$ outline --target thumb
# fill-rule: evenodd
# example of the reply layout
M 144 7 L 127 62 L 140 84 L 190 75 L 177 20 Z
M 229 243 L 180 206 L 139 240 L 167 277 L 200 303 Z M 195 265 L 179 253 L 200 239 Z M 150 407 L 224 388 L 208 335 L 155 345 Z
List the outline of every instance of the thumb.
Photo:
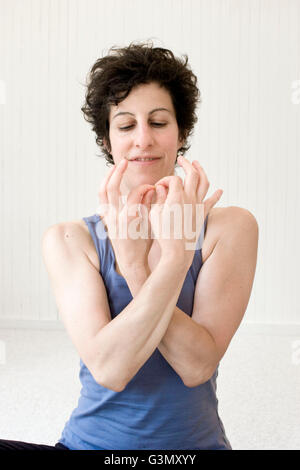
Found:
M 167 195 L 167 190 L 165 186 L 160 184 L 158 184 L 154 187 L 156 187 L 156 203 L 158 204 L 162 204 L 165 202 Z
M 149 184 L 142 184 L 144 185 L 140 185 L 137 187 L 133 188 L 128 196 L 127 200 L 127 204 L 129 205 L 133 204 L 137 204 L 141 203 L 143 199 L 145 194 L 151 189 L 155 190 L 154 189 L 154 186 Z
M 148 215 L 151 207 L 151 203 L 153 196 L 155 192 L 155 189 L 152 188 L 148 190 L 148 191 L 144 193 L 143 200 L 142 198 L 141 204 L 146 207 L 148 213 Z

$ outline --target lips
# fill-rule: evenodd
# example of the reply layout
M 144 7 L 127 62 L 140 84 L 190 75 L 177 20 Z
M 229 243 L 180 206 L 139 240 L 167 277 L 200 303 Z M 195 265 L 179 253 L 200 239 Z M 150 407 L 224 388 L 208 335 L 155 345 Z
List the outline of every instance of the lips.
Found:
M 143 156 L 139 155 L 140 156 L 131 157 L 133 158 L 128 158 L 129 161 L 134 161 L 138 159 L 147 159 L 149 158 L 154 159 L 156 160 L 162 158 L 160 157 L 153 156 L 151 155 L 147 155 Z

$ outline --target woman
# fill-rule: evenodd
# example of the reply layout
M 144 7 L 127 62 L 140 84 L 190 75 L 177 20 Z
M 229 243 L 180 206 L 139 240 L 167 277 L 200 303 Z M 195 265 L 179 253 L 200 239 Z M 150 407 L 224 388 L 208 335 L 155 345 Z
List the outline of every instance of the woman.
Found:
M 214 208 L 223 191 L 219 190 L 205 200 L 209 185 L 205 172 L 196 160 L 191 163 L 182 155 L 188 150 L 187 141 L 196 121 L 195 111 L 199 96 L 196 78 L 185 61 L 175 58 L 171 51 L 146 44 L 131 44 L 124 49 L 111 49 L 108 55 L 98 60 L 91 69 L 83 112 L 96 134 L 96 140 L 112 168 L 102 182 L 99 194 L 100 204 L 99 212 L 80 221 L 68 222 L 51 226 L 43 236 L 43 255 L 61 317 L 81 359 L 80 364 L 81 395 L 77 406 L 65 426 L 56 449 L 232 449 L 218 414 L 216 380 L 219 363 L 241 321 L 249 300 L 256 266 L 258 227 L 255 218 L 248 210 L 237 207 Z M 186 221 L 195 229 L 191 248 L 187 249 L 190 238 L 182 228 Z M 170 207 L 178 209 L 184 218 L 170 224 Z M 185 173 L 185 182 L 174 172 L 177 161 Z M 202 224 L 197 224 L 198 207 L 202 208 Z M 167 238 L 162 229 L 167 224 L 172 227 Z M 174 229 L 182 229 L 180 237 L 176 237 Z M 185 207 L 192 207 L 192 213 L 185 212 Z M 44 447 L 22 443 L 33 448 Z

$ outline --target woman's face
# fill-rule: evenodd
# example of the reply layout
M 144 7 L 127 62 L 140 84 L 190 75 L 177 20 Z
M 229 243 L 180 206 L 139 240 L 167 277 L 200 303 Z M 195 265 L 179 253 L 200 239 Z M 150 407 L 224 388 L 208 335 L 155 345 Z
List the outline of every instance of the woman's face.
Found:
M 178 139 L 179 130 L 171 97 L 168 91 L 154 82 L 149 84 L 143 84 L 133 88 L 128 96 L 116 106 L 111 106 L 109 118 L 109 134 L 111 146 L 111 152 L 115 164 L 119 163 L 125 156 L 129 161 L 121 183 L 121 193 L 126 194 L 134 187 L 145 183 L 154 184 L 160 179 L 165 176 L 173 175 L 178 150 L 184 143 Z M 151 162 L 141 162 L 132 160 L 138 157 L 159 157 Z

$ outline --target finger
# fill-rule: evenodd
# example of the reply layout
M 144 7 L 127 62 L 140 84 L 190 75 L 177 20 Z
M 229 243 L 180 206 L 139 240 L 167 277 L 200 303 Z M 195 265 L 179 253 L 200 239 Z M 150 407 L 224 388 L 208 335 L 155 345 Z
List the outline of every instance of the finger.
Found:
M 169 189 L 171 182 L 172 184 L 172 188 L 177 188 L 177 190 L 182 190 L 183 188 L 183 180 L 177 175 L 170 175 L 172 176 L 167 176 L 162 178 L 158 181 L 155 184 L 155 186 L 160 184 L 161 185 L 162 185 Z
M 166 186 L 165 186 L 161 184 L 156 184 L 156 204 L 164 204 L 165 201 L 167 197 L 167 193 L 168 194 Z
M 166 203 L 171 204 L 175 204 L 177 203 L 182 204 L 182 203 L 184 199 L 184 190 L 183 181 L 178 175 L 169 177 L 168 192 L 166 199 Z
M 151 207 L 151 203 L 154 195 L 155 193 L 155 189 L 149 189 L 144 195 L 141 204 L 141 211 L 146 210 L 146 217 L 148 218 Z M 143 215 L 143 212 L 142 213 Z
M 107 189 L 107 194 L 108 202 L 114 205 L 115 207 L 119 207 L 120 199 L 120 185 L 123 175 L 127 168 L 128 164 L 128 160 L 126 159 L 122 159 L 116 167 L 115 171 L 114 171 L 106 185 Z
M 141 204 L 147 207 L 148 208 L 150 207 L 153 196 L 155 192 L 155 189 L 150 189 L 145 193 L 144 194 Z
M 223 191 L 222 189 L 218 189 L 212 196 L 204 201 L 205 210 L 205 214 L 209 213 L 210 211 L 213 207 L 220 199 L 223 193 Z
M 108 202 L 106 187 L 106 185 L 115 169 L 115 165 L 114 164 L 112 168 L 110 168 L 110 169 L 105 177 L 102 182 L 98 193 L 99 197 L 100 203 L 105 204 L 109 203 Z
M 197 191 L 197 202 L 201 203 L 206 195 L 210 185 L 206 174 L 203 168 L 198 161 L 194 160 L 192 164 L 198 172 L 199 173 L 200 179 Z
M 174 178 L 181 179 L 179 176 L 175 175 L 170 175 L 168 176 L 163 177 L 154 184 L 156 185 L 161 184 L 166 186 L 167 188 L 169 185 L 169 183 L 171 179 L 176 179 Z
M 137 204 L 141 203 L 142 200 L 147 191 L 151 190 L 149 189 L 155 190 L 155 186 L 153 185 L 148 184 L 144 184 L 136 187 L 132 189 L 128 196 L 127 201 L 127 205 Z
M 185 173 L 184 189 L 187 195 L 190 197 L 196 196 L 200 177 L 199 173 L 195 168 L 187 159 L 182 156 L 179 156 L 177 161 L 179 164 L 183 169 Z

